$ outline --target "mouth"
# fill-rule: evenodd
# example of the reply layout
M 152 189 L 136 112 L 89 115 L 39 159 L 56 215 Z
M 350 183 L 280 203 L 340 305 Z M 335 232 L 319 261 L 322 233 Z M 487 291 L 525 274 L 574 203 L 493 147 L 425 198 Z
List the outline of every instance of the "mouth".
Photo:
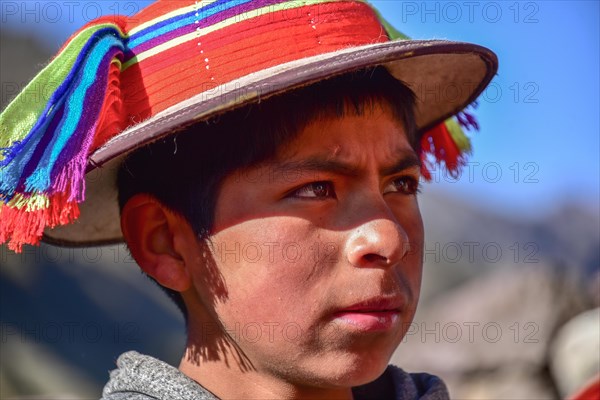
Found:
M 396 297 L 376 297 L 362 302 L 338 309 L 333 314 L 333 321 L 339 323 L 348 325 L 353 328 L 363 331 L 370 332 L 387 331 L 393 329 L 400 320 L 400 315 L 402 308 L 402 302 L 400 298 Z

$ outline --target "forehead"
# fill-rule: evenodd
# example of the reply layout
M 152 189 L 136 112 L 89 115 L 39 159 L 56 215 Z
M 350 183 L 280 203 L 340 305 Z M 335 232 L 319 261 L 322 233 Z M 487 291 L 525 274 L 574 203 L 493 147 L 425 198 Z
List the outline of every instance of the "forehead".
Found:
M 277 161 L 284 161 L 310 154 L 318 154 L 328 159 L 347 160 L 359 158 L 364 159 L 370 156 L 376 160 L 383 160 L 397 158 L 400 154 L 415 153 L 412 148 L 403 123 L 384 100 L 380 100 L 358 111 L 347 104 L 345 112 L 341 115 L 324 114 L 314 118 L 310 121 L 299 131 L 297 136 L 278 151 L 276 157 Z

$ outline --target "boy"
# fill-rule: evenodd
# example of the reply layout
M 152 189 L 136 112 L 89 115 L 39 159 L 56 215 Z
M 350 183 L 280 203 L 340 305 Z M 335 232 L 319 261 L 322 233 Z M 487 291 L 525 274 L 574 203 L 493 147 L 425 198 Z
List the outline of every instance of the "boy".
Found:
M 123 237 L 140 267 L 170 294 L 186 315 L 188 342 L 178 370 L 152 358 L 133 353 L 123 354 L 103 393 L 104 399 L 147 398 L 444 398 L 448 396 L 440 379 L 423 374 L 410 375 L 386 364 L 412 320 L 419 294 L 422 260 L 423 229 L 416 198 L 421 171 L 427 174 L 427 153 L 453 170 L 460 165 L 463 146 L 456 124 L 442 122 L 472 101 L 492 77 L 497 67 L 494 55 L 478 46 L 437 41 L 389 42 L 397 34 L 364 2 L 333 1 L 281 2 L 157 2 L 133 18 L 95 21 L 73 38 L 45 74 L 63 79 L 45 107 L 32 104 L 38 112 L 21 138 L 13 123 L 21 112 L 11 105 L 2 116 L 6 152 L 2 165 L 2 239 L 10 238 L 15 249 L 42 236 L 60 243 L 107 242 L 122 238 L 114 223 L 120 221 Z M 425 82 L 468 89 L 455 98 L 416 98 L 402 80 L 413 88 Z M 88 182 L 84 201 L 83 167 L 104 164 L 99 178 Z M 76 218 L 81 203 L 80 223 L 43 231 Z M 121 217 L 115 215 L 117 186 Z

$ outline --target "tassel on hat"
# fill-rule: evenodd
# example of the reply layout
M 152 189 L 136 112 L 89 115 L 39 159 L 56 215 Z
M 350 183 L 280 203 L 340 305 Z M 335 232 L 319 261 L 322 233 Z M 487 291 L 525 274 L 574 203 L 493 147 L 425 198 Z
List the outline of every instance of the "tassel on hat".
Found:
M 468 130 L 479 130 L 479 126 L 474 116 L 466 111 L 462 111 L 456 117 L 450 118 L 427 131 L 423 135 L 421 141 L 421 154 L 422 166 L 421 171 L 423 178 L 427 181 L 431 181 L 431 171 L 437 166 L 446 168 L 450 174 L 454 176 L 458 174 L 460 169 L 466 162 L 466 157 L 471 151 L 471 143 L 469 138 L 464 132 L 462 127 Z M 380 20 L 387 32 L 390 39 L 409 39 L 407 36 L 397 30 L 389 23 L 376 11 Z M 433 155 L 433 161 L 429 158 Z
M 108 88 L 111 65 L 119 66 L 126 47 L 126 38 L 124 31 L 126 19 L 122 17 L 106 17 L 85 26 L 70 38 L 57 55 L 9 105 L 0 116 L 0 226 L 0 242 L 8 241 L 10 250 L 20 251 L 23 244 L 38 244 L 45 228 L 70 223 L 79 216 L 78 204 L 84 200 L 85 184 L 84 177 L 89 150 L 96 139 L 96 133 L 105 110 L 111 108 L 114 101 L 119 101 Z

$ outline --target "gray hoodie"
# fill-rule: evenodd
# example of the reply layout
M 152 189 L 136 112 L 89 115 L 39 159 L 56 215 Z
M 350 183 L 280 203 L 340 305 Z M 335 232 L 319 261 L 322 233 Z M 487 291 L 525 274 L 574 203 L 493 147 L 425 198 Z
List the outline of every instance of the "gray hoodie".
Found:
M 111 371 L 110 378 L 103 391 L 102 400 L 149 400 L 153 399 L 162 400 L 219 400 L 216 396 L 169 364 L 145 355 L 130 351 L 121 355 L 117 361 L 118 369 Z M 447 390 L 443 382 L 437 377 L 425 373 L 409 374 L 394 366 L 388 366 L 383 375 L 373 382 L 353 389 L 354 400 L 385 399 L 403 399 L 444 400 L 449 398 Z

